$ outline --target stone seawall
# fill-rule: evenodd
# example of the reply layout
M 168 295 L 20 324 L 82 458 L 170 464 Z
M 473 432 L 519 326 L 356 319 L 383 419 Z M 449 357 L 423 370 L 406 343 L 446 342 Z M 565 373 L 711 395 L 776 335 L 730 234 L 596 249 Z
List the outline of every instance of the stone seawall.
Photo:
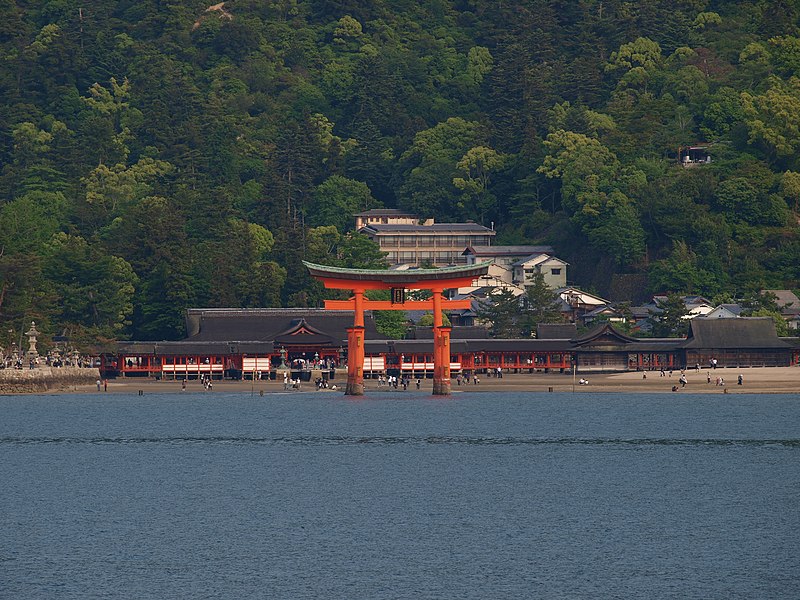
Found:
M 39 393 L 57 390 L 63 390 L 79 386 L 94 384 L 99 377 L 99 371 L 95 368 L 64 367 L 60 368 L 41 367 L 33 369 L 0 369 L 0 394 L 8 395 L 12 394 Z

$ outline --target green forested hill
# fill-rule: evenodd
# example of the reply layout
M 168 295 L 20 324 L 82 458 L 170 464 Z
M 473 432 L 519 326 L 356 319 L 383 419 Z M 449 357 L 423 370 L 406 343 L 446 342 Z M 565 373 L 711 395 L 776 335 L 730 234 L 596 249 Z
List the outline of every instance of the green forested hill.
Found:
M 232 0 L 211 6 L 195 0 L 0 1 L 0 346 L 32 318 L 44 331 L 99 339 L 180 337 L 186 306 L 314 306 L 324 293 L 302 270 L 300 259 L 356 266 L 375 261 L 374 249 L 352 231 L 351 212 L 378 206 L 399 207 L 442 221 L 471 219 L 498 229 L 498 243 L 551 243 L 570 266 L 570 279 L 587 288 L 614 295 L 613 282 L 634 279 L 642 290 L 699 293 L 712 297 L 740 296 L 758 288 L 800 288 L 800 0 L 527 0 L 329 0 Z M 687 169 L 678 164 L 679 147 L 711 143 L 712 163 Z

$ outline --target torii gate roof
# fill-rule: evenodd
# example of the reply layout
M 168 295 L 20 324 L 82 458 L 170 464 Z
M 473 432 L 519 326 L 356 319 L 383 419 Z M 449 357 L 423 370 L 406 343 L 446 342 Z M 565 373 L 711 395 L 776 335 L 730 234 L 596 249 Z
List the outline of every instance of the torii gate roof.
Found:
M 409 284 L 416 284 L 423 288 L 427 282 L 434 284 L 438 287 L 460 287 L 464 280 L 472 280 L 487 274 L 491 261 L 470 265 L 457 266 L 429 269 L 389 270 L 369 269 L 355 269 L 321 265 L 302 261 L 312 276 L 322 279 L 328 283 L 339 282 L 369 282 L 375 284 L 383 284 L 382 287 L 404 287 Z

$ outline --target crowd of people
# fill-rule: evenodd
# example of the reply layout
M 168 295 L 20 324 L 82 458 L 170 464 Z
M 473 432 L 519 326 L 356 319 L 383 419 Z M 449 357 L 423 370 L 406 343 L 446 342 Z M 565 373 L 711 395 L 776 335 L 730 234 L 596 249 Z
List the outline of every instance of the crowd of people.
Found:
M 0 348 L 0 369 L 16 369 L 21 370 L 26 368 L 33 369 L 43 366 L 58 368 L 65 367 L 92 368 L 96 366 L 96 360 L 86 356 L 81 356 L 75 357 L 67 355 L 63 356 L 59 354 L 51 353 L 29 357 L 23 353 L 5 354 Z

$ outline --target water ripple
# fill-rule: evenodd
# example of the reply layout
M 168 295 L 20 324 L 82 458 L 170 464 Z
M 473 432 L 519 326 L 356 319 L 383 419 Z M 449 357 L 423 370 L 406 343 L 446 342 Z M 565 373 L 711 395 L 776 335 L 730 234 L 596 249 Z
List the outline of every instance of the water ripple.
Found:
M 628 446 L 776 446 L 800 448 L 800 439 L 749 439 L 727 438 L 613 438 L 591 437 L 481 437 L 459 436 L 277 436 L 273 437 L 229 436 L 151 437 L 66 437 L 0 437 L 0 445 L 170 445 L 181 446 L 204 445 L 280 445 L 323 446 L 378 445 L 383 446 L 403 444 L 416 445 L 506 445 L 515 446 L 538 445 L 605 445 Z

